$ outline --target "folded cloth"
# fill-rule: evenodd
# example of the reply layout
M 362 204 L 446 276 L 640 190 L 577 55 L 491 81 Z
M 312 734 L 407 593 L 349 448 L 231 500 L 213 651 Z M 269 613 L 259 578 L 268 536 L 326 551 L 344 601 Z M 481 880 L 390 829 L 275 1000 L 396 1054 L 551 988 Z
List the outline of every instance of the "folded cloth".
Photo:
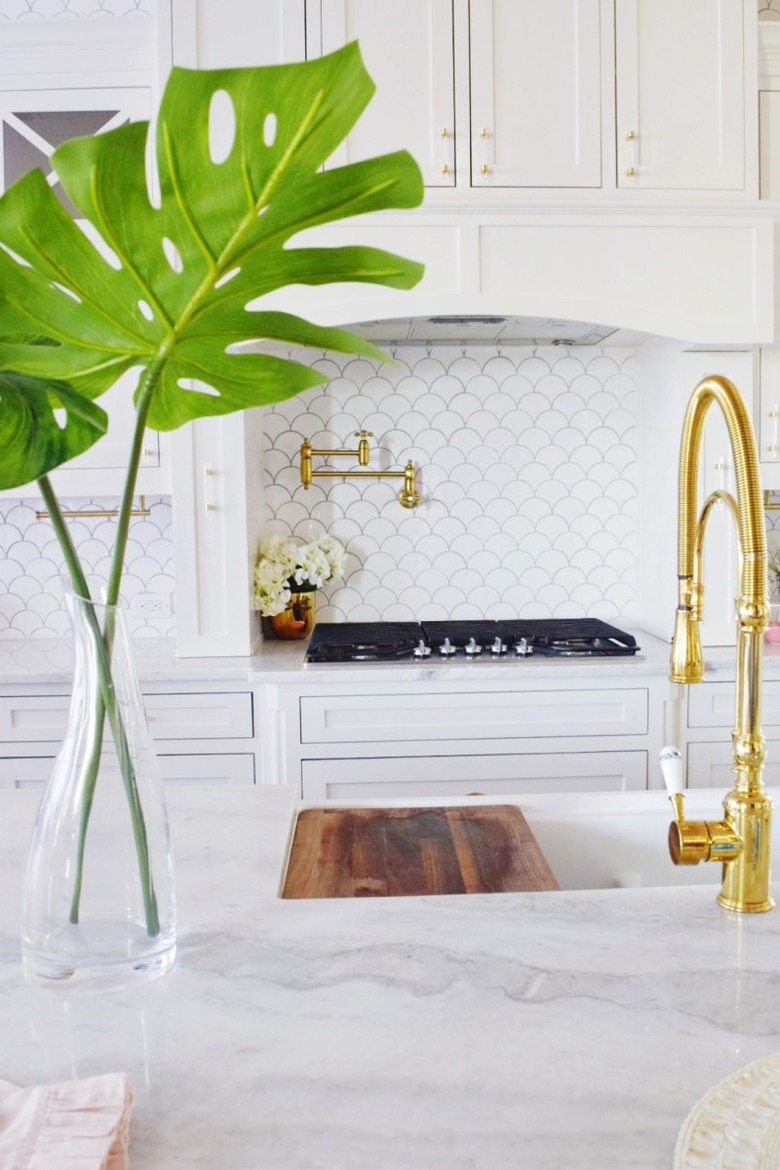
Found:
M 114 1073 L 54 1084 L 21 1088 L 0 1080 L 0 1170 L 126 1170 L 129 1121 L 132 1093 L 126 1074 Z

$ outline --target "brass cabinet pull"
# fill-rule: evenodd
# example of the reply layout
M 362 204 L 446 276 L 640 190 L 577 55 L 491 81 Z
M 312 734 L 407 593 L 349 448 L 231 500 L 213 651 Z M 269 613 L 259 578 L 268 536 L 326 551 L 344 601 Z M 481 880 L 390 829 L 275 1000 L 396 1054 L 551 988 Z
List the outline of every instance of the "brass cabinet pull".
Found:
M 629 153 L 628 165 L 625 172 L 626 177 L 631 178 L 635 178 L 637 174 L 637 145 L 638 137 L 635 131 L 632 129 L 626 133 L 626 142 L 630 144 Z
M 449 132 L 446 126 L 441 129 L 440 135 L 442 143 L 442 162 L 440 168 L 440 175 L 445 176 L 450 175 L 450 161 Z
M 116 518 L 119 514 L 119 508 L 104 509 L 63 510 L 60 514 L 64 519 L 75 518 Z M 151 511 L 146 504 L 145 496 L 140 495 L 138 508 L 131 509 L 130 518 L 144 518 L 151 515 Z M 35 512 L 35 520 L 44 520 L 49 518 L 49 511 L 41 510 Z

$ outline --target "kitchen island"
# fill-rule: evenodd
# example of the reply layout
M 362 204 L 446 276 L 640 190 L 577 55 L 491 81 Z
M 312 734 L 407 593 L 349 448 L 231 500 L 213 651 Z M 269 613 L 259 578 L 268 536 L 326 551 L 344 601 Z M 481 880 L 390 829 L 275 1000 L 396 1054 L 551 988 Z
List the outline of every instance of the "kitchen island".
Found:
M 178 861 L 180 940 L 176 967 L 162 980 L 124 994 L 80 996 L 25 985 L 19 960 L 17 909 L 22 867 L 36 802 L 34 791 L 1 792 L 0 842 L 3 870 L 0 898 L 0 1076 L 21 1086 L 124 1069 L 136 1091 L 131 1130 L 132 1170 L 364 1170 L 510 1170 L 563 1170 L 660 1170 L 671 1166 L 677 1133 L 691 1107 L 713 1085 L 747 1063 L 780 1050 L 780 1005 L 777 994 L 780 912 L 741 917 L 718 908 L 713 886 L 413 898 L 282 901 L 278 891 L 295 805 L 289 788 L 203 788 L 172 789 L 169 800 Z

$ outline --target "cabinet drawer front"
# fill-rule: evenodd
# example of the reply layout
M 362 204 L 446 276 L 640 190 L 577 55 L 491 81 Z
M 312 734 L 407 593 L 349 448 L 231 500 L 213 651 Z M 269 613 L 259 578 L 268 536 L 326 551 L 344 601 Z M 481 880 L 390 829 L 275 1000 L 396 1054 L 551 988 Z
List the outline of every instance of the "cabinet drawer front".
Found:
M 451 694 L 301 697 L 301 738 L 304 743 L 455 740 L 479 738 L 551 738 L 647 733 L 648 724 L 648 691 L 640 688 L 631 690 L 567 691 Z
M 688 788 L 711 788 L 731 789 L 735 781 L 732 765 L 731 742 L 727 739 L 712 742 L 690 743 L 687 750 L 686 782 Z M 765 784 L 772 787 L 780 786 L 780 740 L 768 740 L 766 744 L 766 758 L 763 776 Z
M 255 764 L 254 755 L 250 753 L 205 753 L 196 755 L 159 755 L 158 759 L 161 777 L 167 782 L 192 783 L 255 785 Z
M 214 754 L 203 753 L 196 755 L 157 755 L 161 778 L 167 782 L 255 784 L 255 768 L 254 755 L 250 753 L 228 753 Z M 54 756 L 46 757 L 21 757 L 0 759 L 0 789 L 42 786 L 48 782 L 55 762 Z
M 42 788 L 49 780 L 54 764 L 54 757 L 24 757 L 0 759 L 0 790 L 7 789 L 18 789 L 36 786 Z
M 688 695 L 688 727 L 715 727 L 730 729 L 734 726 L 735 704 L 735 686 L 733 682 L 705 683 L 689 687 Z M 765 727 L 780 725 L 780 681 L 772 680 L 764 683 L 762 693 L 762 723 Z
M 251 692 L 232 693 L 194 693 L 145 695 L 144 699 L 152 732 L 155 739 L 196 739 L 247 738 L 253 735 L 253 706 Z
M 155 739 L 178 739 L 245 738 L 253 735 L 253 718 L 252 695 L 248 693 L 148 694 L 144 699 L 151 730 Z M 0 698 L 0 741 L 8 743 L 46 741 L 57 743 L 61 740 L 65 730 L 69 705 L 69 696 L 53 696 Z
M 302 761 L 302 798 L 309 801 L 361 798 L 450 796 L 518 794 L 550 791 L 559 792 L 619 791 L 645 789 L 647 782 L 647 752 L 600 752 L 487 756 L 374 758 Z

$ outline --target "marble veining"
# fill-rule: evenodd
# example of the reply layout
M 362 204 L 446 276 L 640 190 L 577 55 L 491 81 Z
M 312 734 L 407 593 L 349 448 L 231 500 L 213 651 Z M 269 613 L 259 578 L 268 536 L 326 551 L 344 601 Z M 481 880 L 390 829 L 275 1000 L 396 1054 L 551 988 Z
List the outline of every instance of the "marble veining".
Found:
M 300 1170 L 403 1170 L 410 1165 L 431 1170 L 562 1170 L 659 1170 L 671 1166 L 677 1133 L 693 1104 L 721 1078 L 780 1047 L 780 1002 L 775 994 L 780 914 L 740 917 L 717 908 L 712 887 L 471 896 L 284 902 L 276 897 L 293 810 L 288 790 L 189 790 L 172 791 L 170 804 L 179 868 L 180 948 L 176 969 L 162 981 L 126 994 L 82 998 L 32 989 L 21 981 L 16 913 L 20 874 L 35 803 L 27 792 L 0 793 L 0 1026 L 3 1036 L 0 1076 L 22 1084 L 125 1068 L 137 1092 L 131 1129 L 132 1165 L 145 1170 L 255 1170 L 259 1166 Z

